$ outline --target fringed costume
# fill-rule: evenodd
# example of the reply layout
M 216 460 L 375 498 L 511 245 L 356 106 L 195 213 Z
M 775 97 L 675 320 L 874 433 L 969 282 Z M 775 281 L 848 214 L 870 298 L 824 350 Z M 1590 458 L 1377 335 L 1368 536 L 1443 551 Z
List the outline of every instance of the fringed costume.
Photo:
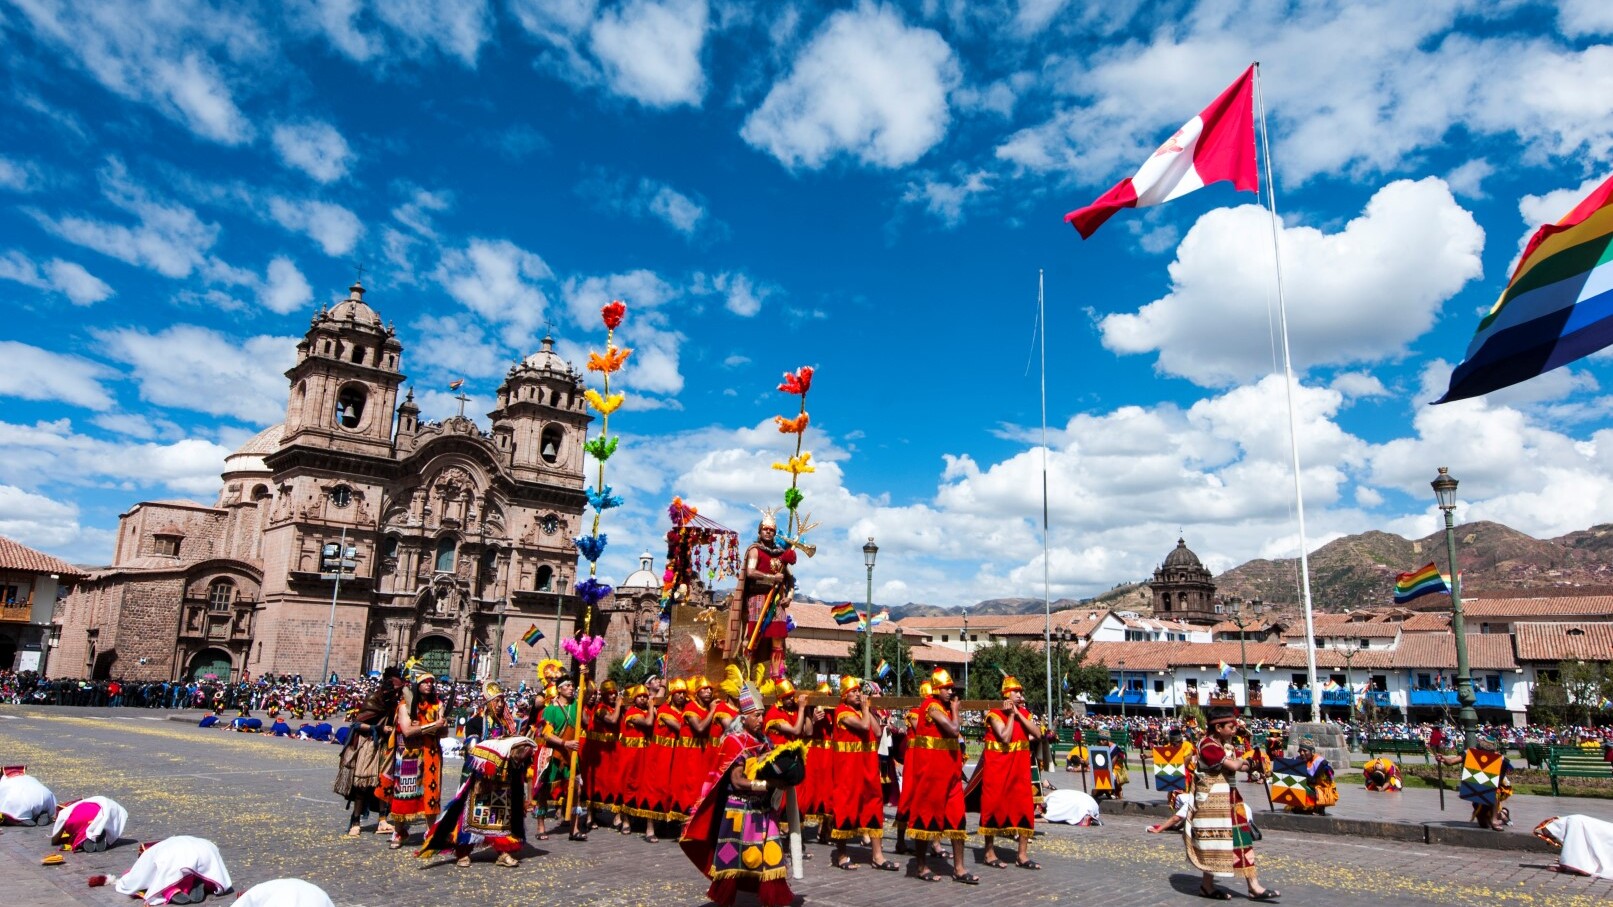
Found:
M 460 858 L 467 857 L 475 846 L 485 843 L 500 855 L 512 855 L 521 851 L 525 838 L 525 777 L 530 757 L 516 758 L 511 752 L 521 747 L 530 752 L 537 744 L 523 735 L 482 741 L 470 747 L 465 755 L 468 777 L 428 831 L 417 856 L 425 858 L 452 847 Z

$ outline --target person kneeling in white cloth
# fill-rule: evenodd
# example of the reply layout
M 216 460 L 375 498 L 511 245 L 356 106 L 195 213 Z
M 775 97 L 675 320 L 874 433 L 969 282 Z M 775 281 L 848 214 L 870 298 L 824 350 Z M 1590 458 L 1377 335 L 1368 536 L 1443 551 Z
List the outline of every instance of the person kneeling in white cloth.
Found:
M 70 851 L 101 852 L 114 845 L 121 837 L 128 818 L 126 810 L 113 799 L 95 796 L 61 805 L 56 817 L 50 842 Z
M 334 907 L 333 902 L 323 890 L 308 882 L 299 879 L 283 878 L 261 883 L 244 892 L 234 903 L 234 907 Z
M 42 825 L 54 817 L 57 805 L 56 798 L 49 788 L 32 776 L 25 774 L 16 774 L 0 778 L 0 824 L 28 826 Z
M 188 836 L 174 836 L 145 848 L 132 868 L 116 881 L 115 889 L 120 893 L 132 896 L 142 896 L 147 905 L 200 903 L 208 893 L 218 895 L 232 889 L 231 879 L 217 848 L 210 840 Z
M 1083 826 L 1100 824 L 1098 802 L 1086 792 L 1070 789 L 1059 789 L 1047 793 L 1045 800 L 1045 821 Z
M 1583 815 L 1577 814 L 1547 819 L 1535 828 L 1535 835 L 1561 848 L 1559 870 L 1598 878 L 1613 879 L 1613 823 Z

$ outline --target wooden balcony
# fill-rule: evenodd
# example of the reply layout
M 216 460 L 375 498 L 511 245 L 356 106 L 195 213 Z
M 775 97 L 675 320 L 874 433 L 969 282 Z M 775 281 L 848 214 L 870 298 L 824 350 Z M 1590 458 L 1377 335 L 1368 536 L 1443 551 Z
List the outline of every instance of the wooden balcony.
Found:
M 1215 693 L 1211 693 L 1208 697 L 1208 704 L 1212 707 L 1236 707 L 1236 697 L 1230 694 L 1223 695 Z
M 31 603 L 12 604 L 0 605 L 0 622 L 21 622 L 25 623 L 31 621 L 32 608 Z

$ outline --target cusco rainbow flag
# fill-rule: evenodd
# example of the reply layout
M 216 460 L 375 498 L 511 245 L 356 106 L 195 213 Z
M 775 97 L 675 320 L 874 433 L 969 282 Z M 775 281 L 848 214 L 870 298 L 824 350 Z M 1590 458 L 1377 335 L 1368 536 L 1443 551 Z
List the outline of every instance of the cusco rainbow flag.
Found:
M 1449 594 L 1450 590 L 1444 578 L 1439 572 L 1433 561 L 1416 571 L 1398 574 L 1395 581 L 1394 600 L 1397 604 L 1404 604 L 1424 595 L 1436 593 Z
M 1613 181 L 1611 177 L 1555 224 L 1543 225 L 1531 238 L 1503 293 L 1479 326 L 1462 363 L 1453 372 L 1447 392 L 1437 403 L 1466 399 L 1507 387 L 1587 356 L 1613 343 Z
M 853 604 L 848 602 L 831 607 L 831 615 L 837 624 L 844 625 L 859 622 L 861 618 L 859 613 Z

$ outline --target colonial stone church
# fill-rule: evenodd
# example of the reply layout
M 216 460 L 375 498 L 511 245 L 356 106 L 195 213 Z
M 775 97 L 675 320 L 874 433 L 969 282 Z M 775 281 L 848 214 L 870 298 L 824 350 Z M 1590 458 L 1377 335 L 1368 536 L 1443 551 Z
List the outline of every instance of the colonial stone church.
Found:
M 320 675 L 330 638 L 329 670 L 346 677 L 416 656 L 440 674 L 489 676 L 511 641 L 527 663 L 552 650 L 556 631 L 571 634 L 579 609 L 572 589 L 578 560 L 573 543 L 585 504 L 583 443 L 588 422 L 581 375 L 554 352 L 552 338 L 509 371 L 499 388 L 488 431 L 464 415 L 423 423 L 411 389 L 401 402 L 403 346 L 354 283 L 346 299 L 314 316 L 291 368 L 285 422 L 265 429 L 225 459 L 222 491 L 213 506 L 186 501 L 141 502 L 121 516 L 113 563 L 82 582 L 58 610 L 61 639 L 51 667 L 54 675 L 162 679 L 278 674 Z M 550 638 L 534 650 L 518 642 L 533 623 Z M 337 589 L 335 569 L 348 562 Z

